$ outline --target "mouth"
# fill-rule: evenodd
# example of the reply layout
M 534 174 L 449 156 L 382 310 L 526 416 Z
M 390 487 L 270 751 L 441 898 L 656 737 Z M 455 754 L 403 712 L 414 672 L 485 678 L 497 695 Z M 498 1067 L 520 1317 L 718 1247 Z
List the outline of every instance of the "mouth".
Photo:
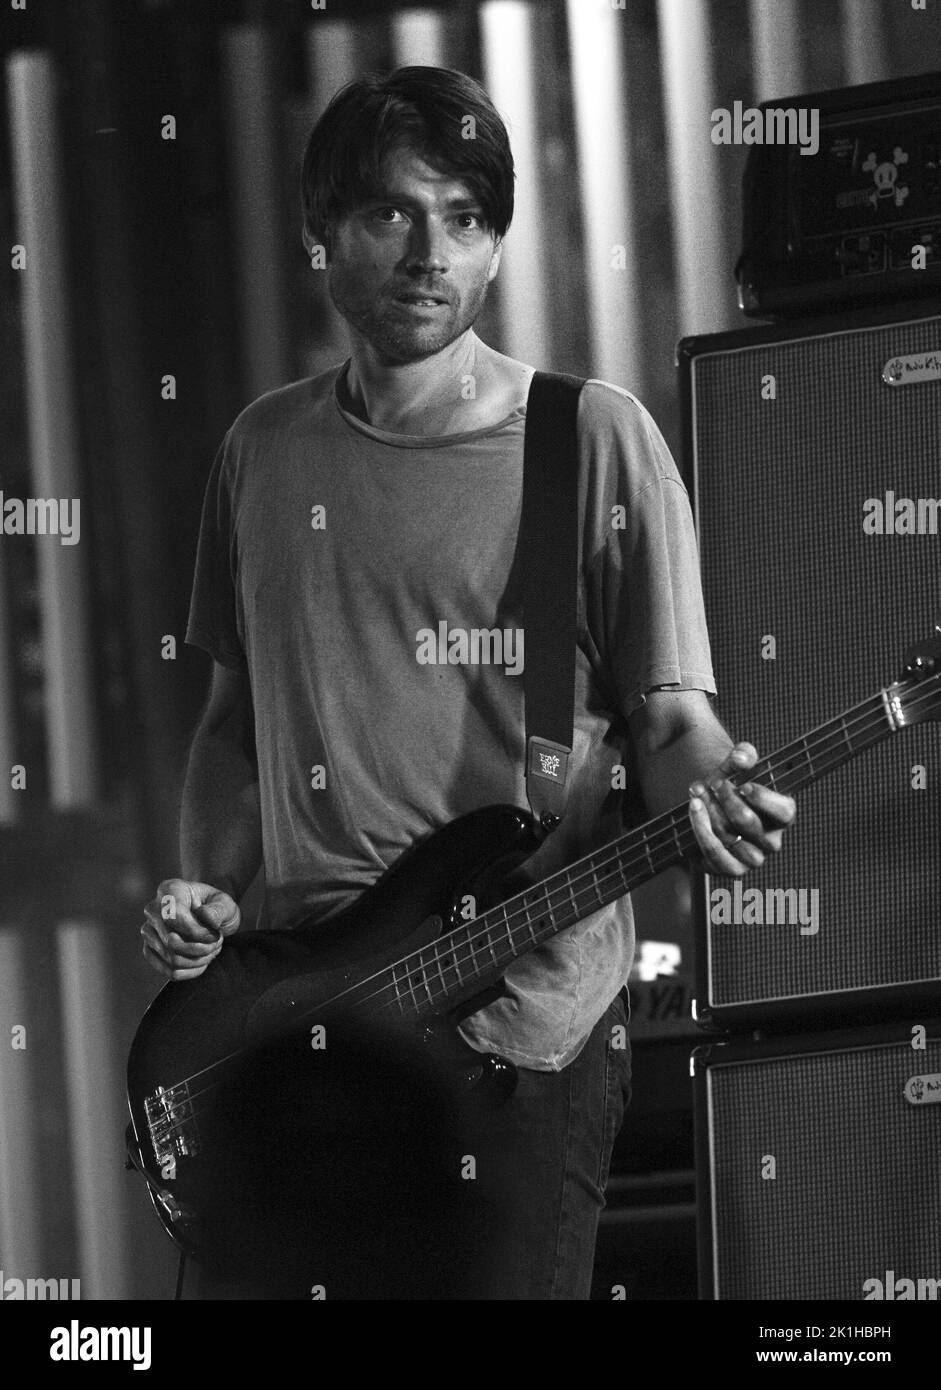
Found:
M 438 296 L 426 296 L 412 293 L 396 296 L 396 302 L 412 307 L 428 308 L 432 309 L 446 305 L 448 301 Z

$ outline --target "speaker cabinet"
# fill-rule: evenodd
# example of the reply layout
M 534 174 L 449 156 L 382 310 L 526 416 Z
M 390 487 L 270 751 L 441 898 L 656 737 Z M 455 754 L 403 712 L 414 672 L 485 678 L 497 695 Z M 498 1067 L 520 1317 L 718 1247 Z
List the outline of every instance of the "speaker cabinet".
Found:
M 685 339 L 679 346 L 686 470 L 695 502 L 705 597 L 718 689 L 717 711 L 731 731 L 769 754 L 900 678 L 905 651 L 941 620 L 941 302 L 926 308 Z M 902 730 L 798 795 L 798 822 L 785 838 L 786 849 L 741 884 L 707 877 L 696 884 L 694 915 L 698 926 L 697 1018 L 717 1027 L 898 1017 L 908 1008 L 941 1006 L 941 733 L 937 721 Z
M 762 1042 L 721 1041 L 697 1048 L 693 1055 L 699 1223 L 700 1298 L 729 1300 L 941 1300 L 941 1020 Z

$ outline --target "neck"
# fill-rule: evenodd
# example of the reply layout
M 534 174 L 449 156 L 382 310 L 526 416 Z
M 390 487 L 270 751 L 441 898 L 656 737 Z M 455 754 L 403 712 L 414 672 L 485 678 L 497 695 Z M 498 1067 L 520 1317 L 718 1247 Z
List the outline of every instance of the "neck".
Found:
M 356 416 L 376 428 L 395 433 L 430 436 L 460 431 L 466 401 L 462 394 L 462 387 L 468 376 L 477 376 L 479 359 L 485 347 L 469 328 L 464 334 L 432 357 L 406 363 L 392 362 L 377 356 L 366 342 L 354 342 L 345 382 L 347 405 Z

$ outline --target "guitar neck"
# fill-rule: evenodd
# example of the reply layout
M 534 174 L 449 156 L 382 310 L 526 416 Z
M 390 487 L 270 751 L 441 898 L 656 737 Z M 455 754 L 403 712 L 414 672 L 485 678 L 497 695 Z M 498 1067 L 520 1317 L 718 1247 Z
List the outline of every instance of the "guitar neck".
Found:
M 496 983 L 511 962 L 598 909 L 619 898 L 662 871 L 688 858 L 696 843 L 685 802 L 435 940 L 384 971 L 385 986 L 403 1014 L 421 1018 L 445 1013 Z M 904 725 L 904 684 L 898 684 L 885 689 L 759 761 L 753 769 L 729 777 L 732 782 L 756 781 L 788 795 L 833 771 Z

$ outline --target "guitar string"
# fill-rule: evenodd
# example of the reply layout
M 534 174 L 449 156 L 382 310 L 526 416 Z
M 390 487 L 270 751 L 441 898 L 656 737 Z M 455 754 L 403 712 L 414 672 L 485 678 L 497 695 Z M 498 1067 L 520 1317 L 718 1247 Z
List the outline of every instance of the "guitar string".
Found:
M 195 1119 L 195 1108 L 193 1102 L 208 1091 L 214 1089 L 219 1084 L 218 1080 L 211 1082 L 200 1090 L 187 1096 L 187 1102 L 190 1107 L 190 1115 L 177 1120 L 165 1121 L 152 1132 L 159 1139 L 167 1141 L 174 1131 L 180 1128 L 190 1119 Z M 843 750 L 832 750 L 837 753 L 836 757 L 829 759 L 827 763 L 821 763 L 820 774 L 827 770 L 829 766 L 838 766 L 841 761 L 846 761 Z M 366 997 L 355 1001 L 355 1006 L 361 1006 L 377 998 L 384 992 L 390 989 L 394 985 L 388 985 Z M 402 1001 L 401 996 L 396 994 L 378 1007 L 387 1009 L 397 1004 L 401 1005 Z M 336 996 L 331 1000 L 327 1001 L 311 1012 L 316 1012 L 322 1016 L 324 1012 L 331 1004 L 335 1004 L 342 996 Z M 623 869 L 616 867 L 609 873 L 605 873 L 602 878 L 602 882 L 615 873 L 619 878 L 623 876 Z M 204 1073 L 212 1071 L 219 1067 L 225 1061 L 230 1060 L 226 1058 L 212 1064 L 203 1070 Z M 484 932 L 480 932 L 463 944 L 470 946 L 473 941 L 478 939 L 482 936 L 489 936 L 489 929 Z M 464 964 L 469 964 L 473 961 L 475 953 L 472 949 L 470 957 L 465 960 Z M 881 725 L 881 717 L 884 713 L 884 709 L 872 712 L 880 714 L 880 718 L 876 722 Z M 448 992 L 445 987 L 441 992 L 440 997 L 446 999 Z M 685 832 L 688 838 L 692 838 L 691 828 L 687 827 Z M 516 956 L 512 951 L 506 959 L 511 961 Z M 493 952 L 493 942 L 488 942 L 489 950 Z M 417 1004 L 414 993 L 412 989 L 412 1003 Z M 667 817 L 673 817 L 675 813 L 667 813 Z M 524 915 L 528 915 L 528 909 L 524 909 Z M 203 1073 L 197 1073 L 190 1079 L 195 1080 L 195 1076 Z M 361 984 L 370 982 L 368 981 L 357 982 Z M 857 719 L 856 723 L 861 723 L 861 719 Z M 425 967 L 421 965 L 420 969 L 424 971 Z M 237 1052 L 230 1056 L 238 1056 Z M 423 999 L 420 1004 L 426 1004 Z M 616 861 L 620 856 L 615 856 Z M 429 1002 L 434 1003 L 434 998 Z M 871 721 L 870 727 L 874 727 Z M 378 978 L 378 975 L 370 978 Z M 752 769 L 753 774 L 756 769 Z M 550 908 L 550 913 L 554 909 Z
M 804 753 L 809 754 L 812 748 L 829 743 L 833 737 L 839 737 L 838 732 L 834 726 L 840 724 L 844 733 L 848 733 L 853 725 L 866 725 L 867 720 L 870 728 L 881 727 L 885 716 L 885 707 L 883 701 L 883 691 L 875 696 L 871 697 L 846 711 L 845 715 L 838 719 L 829 721 L 800 740 L 794 741 L 804 743 Z M 614 853 L 598 863 L 596 868 L 603 870 L 603 878 L 607 879 L 613 873 L 621 876 L 624 868 L 639 863 L 648 858 L 648 854 L 646 850 L 631 860 L 624 860 L 622 854 L 615 849 Z M 661 825 L 659 829 L 653 829 L 643 837 L 648 845 L 655 839 L 662 836 L 663 831 L 668 831 L 668 839 L 662 843 L 667 843 L 676 837 L 678 822 L 677 808 L 665 813 L 650 823 L 654 828 L 658 822 L 668 821 L 669 825 Z M 354 984 L 329 1000 L 320 1004 L 311 1012 L 322 1013 L 325 1008 L 342 1000 L 347 995 L 381 977 L 386 972 L 383 970 Z M 396 986 L 394 980 L 371 994 L 354 1001 L 354 1006 L 363 1006 Z M 176 1084 L 187 1084 L 206 1071 L 212 1070 L 239 1054 L 235 1052 L 196 1073 L 185 1082 Z M 499 912 L 533 893 L 532 886 L 492 911 Z M 458 949 L 471 946 L 473 942 L 489 935 L 489 927 L 460 942 Z M 820 775 L 831 766 L 836 766 L 845 756 L 844 750 L 841 748 L 832 750 L 838 755 L 830 759 L 828 764 L 820 766 Z M 506 913 L 508 927 L 510 915 L 516 917 L 529 917 L 533 905 L 523 902 L 521 910 L 517 910 L 512 914 Z M 415 956 L 420 956 L 421 952 L 440 944 L 440 940 L 436 943 L 431 943 L 396 962 L 396 966 L 404 964 Z M 419 962 L 406 973 L 408 977 L 425 972 L 428 967 L 427 962 Z M 682 811 L 682 822 L 686 822 L 683 829 L 679 833 L 689 839 L 693 838 L 688 824 L 684 807 Z M 784 762 L 778 755 L 772 755 L 763 761 L 770 772 L 775 765 L 776 756 L 778 762 Z M 784 771 L 794 771 L 793 763 L 802 755 L 798 753 L 787 758 Z M 586 878 L 590 875 L 595 882 L 597 878 L 595 870 L 586 870 L 584 874 L 577 875 L 571 880 L 574 884 L 578 877 Z M 917 690 L 922 685 L 929 685 L 937 678 L 932 676 L 912 686 L 910 690 Z M 551 877 L 571 877 L 571 870 L 579 867 L 577 863 L 568 870 L 563 870 Z M 471 949 L 470 953 L 461 963 L 470 965 L 478 953 Z M 401 1002 L 401 995 L 395 995 L 382 1007 L 387 1007 Z M 761 777 L 762 766 L 760 762 L 756 767 L 750 770 L 751 779 L 755 779 L 756 772 Z M 861 710 L 867 705 L 873 707 L 864 714 L 853 717 L 856 710 Z M 825 730 L 827 736 L 823 739 L 814 736 Z M 611 846 L 596 851 L 603 856 Z M 551 894 L 547 889 L 546 894 L 547 904 L 551 902 Z M 919 704 L 923 696 L 911 701 L 912 705 Z M 607 866 L 613 863 L 616 867 L 608 873 Z M 637 831 L 628 833 L 623 839 L 629 839 Z M 412 1001 L 416 1003 L 414 989 L 411 989 Z M 488 947 L 492 952 L 494 943 L 488 942 Z M 551 913 L 553 909 L 550 905 L 547 910 Z M 442 997 L 447 997 L 446 989 Z M 928 692 L 929 700 L 932 695 Z M 615 846 L 620 842 L 614 841 Z M 195 1095 L 203 1094 L 198 1091 Z M 663 846 L 658 845 L 657 850 Z
M 695 838 L 686 820 L 685 806 L 681 813 L 676 809 L 664 813 L 650 822 L 651 827 L 657 826 L 659 822 L 669 822 L 656 829 L 652 829 L 643 836 L 648 848 L 630 859 L 624 859 L 623 853 L 616 851 L 598 863 L 596 867 L 572 876 L 572 870 L 585 860 L 578 861 L 567 870 L 563 869 L 548 879 L 547 884 L 554 878 L 566 878 L 569 882 L 569 890 L 581 878 L 591 877 L 593 886 L 597 887 L 613 875 L 622 878 L 628 868 L 649 859 L 651 842 L 667 831 L 667 838 L 652 852 L 658 852 L 662 846 L 680 837 L 692 842 Z M 794 741 L 804 744 L 803 753 L 796 753 L 787 758 L 782 777 L 789 771 L 804 770 L 793 767 L 797 759 L 819 745 L 824 746 L 834 738 L 839 738 L 839 731 L 833 726 L 840 724 L 845 735 L 855 723 L 865 727 L 868 721 L 869 729 L 881 727 L 886 715 L 883 697 L 883 691 L 846 711 L 845 715 L 825 723 L 801 739 Z M 372 993 L 354 1001 L 353 1007 L 360 1007 L 377 999 L 384 993 L 397 988 L 405 978 L 424 975 L 429 966 L 427 962 L 418 961 L 416 965 L 409 969 L 403 979 L 393 980 Z M 322 1014 L 329 1007 L 340 1001 L 347 995 L 381 977 L 390 967 L 362 980 L 294 1020 L 295 1025 L 313 1014 Z M 524 903 L 511 914 L 503 910 L 534 892 L 531 887 L 490 911 L 503 914 L 511 934 L 514 929 L 510 927 L 510 916 L 526 919 L 530 917 L 532 905 Z M 481 952 L 473 948 L 473 943 L 490 935 L 491 927 L 486 927 L 483 931 L 479 931 L 462 942 L 455 949 L 470 948 L 470 953 L 459 964 L 472 965 Z M 187 1086 L 198 1077 L 214 1070 L 240 1054 L 236 1051 L 198 1071 L 184 1081 L 176 1084 L 170 1091 L 181 1085 Z M 840 766 L 841 761 L 848 761 L 844 748 L 832 749 L 836 755 L 813 770 L 813 776 L 821 776 L 832 767 Z M 745 780 L 756 780 L 774 768 L 776 756 L 781 762 L 780 755 L 771 755 L 749 770 L 750 776 Z M 395 964 L 395 968 L 426 951 L 441 945 L 441 938 L 437 941 L 419 949 Z M 403 1002 L 401 994 L 396 993 L 378 1007 L 385 1009 Z M 911 685 L 909 693 L 936 681 L 937 676 L 930 676 Z M 186 1097 L 188 1104 L 219 1083 L 213 1081 L 209 1086 Z M 549 917 L 555 909 L 551 906 L 551 890 L 546 889 L 546 910 Z M 912 708 L 924 699 L 934 698 L 929 690 L 925 695 L 907 702 Z M 440 992 L 438 997 L 445 999 L 449 996 L 447 986 L 439 986 L 435 983 Z M 853 717 L 854 711 L 863 709 L 866 704 L 873 707 L 869 712 Z M 488 939 L 486 948 L 492 956 L 494 952 L 493 942 Z M 410 987 L 411 1003 L 417 1004 L 414 987 Z M 185 1120 L 170 1122 L 169 1131 L 175 1128 Z M 604 856 L 612 846 L 606 846 L 596 852 Z M 511 952 L 506 958 L 507 962 L 515 959 L 517 952 Z M 621 838 L 628 839 L 639 832 L 634 831 Z M 825 730 L 826 738 L 813 738 Z M 426 980 L 426 988 L 430 996 L 432 992 Z M 434 1005 L 435 999 L 429 998 L 428 1003 Z M 575 895 L 568 891 L 566 896 L 571 897 Z M 425 1006 L 426 1000 L 420 1000 L 421 1005 Z M 584 892 L 584 888 L 579 888 L 577 892 Z M 600 880 L 598 870 L 602 870 Z M 614 841 L 615 846 L 620 842 Z M 860 749 L 852 752 L 864 751 Z M 613 868 L 606 867 L 613 864 Z
M 525 920 L 531 917 L 533 908 L 540 906 L 549 916 L 555 910 L 551 902 L 553 890 L 547 887 L 555 879 L 566 880 L 559 887 L 566 897 L 571 897 L 570 889 L 580 880 L 597 879 L 597 870 L 602 870 L 605 877 L 610 877 L 612 872 L 619 876 L 649 860 L 650 854 L 658 852 L 678 836 L 692 842 L 695 837 L 688 823 L 686 807 L 674 808 L 649 823 L 651 829 L 643 834 L 644 847 L 639 847 L 639 851 L 627 857 L 615 847 L 621 842 L 615 840 L 612 845 L 604 846 L 595 853 L 601 857 L 594 866 L 577 873 L 579 866 L 595 856 L 590 855 L 551 876 L 540 889 L 535 890 L 532 886 L 514 897 L 488 911 L 485 915 L 496 914 L 506 917 L 505 923 L 494 923 L 450 948 L 456 953 L 471 946 L 473 942 L 489 936 L 493 925 L 510 928 L 510 917 Z M 804 770 L 803 766 L 799 767 L 792 766 L 806 754 L 810 754 L 812 748 L 831 746 L 831 750 L 835 755 L 815 768 L 813 776 L 817 776 L 847 760 L 845 748 L 832 748 L 832 739 L 840 737 L 838 732 L 833 726 L 834 720 L 829 722 L 799 741 L 805 745 L 803 750 L 779 761 L 785 763 L 780 781 L 787 772 Z M 843 733 L 848 733 L 853 724 L 859 725 L 867 732 L 882 725 L 885 718 L 885 708 L 880 693 L 847 711 L 847 716 L 878 700 L 878 708 L 874 708 L 850 721 L 845 717 L 840 721 Z M 356 1007 L 364 1004 L 414 977 L 420 977 L 433 963 L 419 960 L 398 978 L 382 986 L 371 994 L 355 1001 Z M 395 969 L 425 952 L 437 950 L 446 938 L 438 938 L 435 942 L 429 943 L 395 963 Z M 775 754 L 762 761 L 767 765 L 762 769 L 762 762 L 749 771 L 749 775 L 745 780 L 761 780 L 762 775 L 775 767 Z M 329 1002 L 332 1002 L 384 975 L 384 970 L 357 983 Z M 471 965 L 478 955 L 486 953 L 472 949 L 468 955 L 461 958 L 457 964 Z M 541 904 L 520 901 L 533 894 L 546 900 Z M 398 1002 L 403 996 L 395 995 L 388 1001 L 388 1007 Z M 810 742 L 814 735 L 826 729 L 826 736 Z M 640 832 L 634 831 L 621 838 L 629 840 Z M 493 951 L 493 943 L 488 941 L 485 950 Z M 415 1003 L 415 989 L 410 987 L 409 992 Z M 520 903 L 519 908 L 509 911 L 514 903 Z M 446 987 L 440 997 L 447 997 L 448 991 Z M 930 676 L 925 684 L 937 679 Z M 584 887 L 579 887 L 578 892 L 586 891 Z M 608 866 L 614 864 L 614 869 L 609 871 Z M 477 925 L 484 921 L 477 918 Z M 917 704 L 922 697 L 912 703 Z M 469 929 L 473 923 L 467 923 Z M 508 959 L 516 958 L 512 954 Z M 932 698 L 930 691 L 927 698 Z M 852 752 L 864 751 L 860 749 Z M 561 902 L 555 906 L 562 906 Z

